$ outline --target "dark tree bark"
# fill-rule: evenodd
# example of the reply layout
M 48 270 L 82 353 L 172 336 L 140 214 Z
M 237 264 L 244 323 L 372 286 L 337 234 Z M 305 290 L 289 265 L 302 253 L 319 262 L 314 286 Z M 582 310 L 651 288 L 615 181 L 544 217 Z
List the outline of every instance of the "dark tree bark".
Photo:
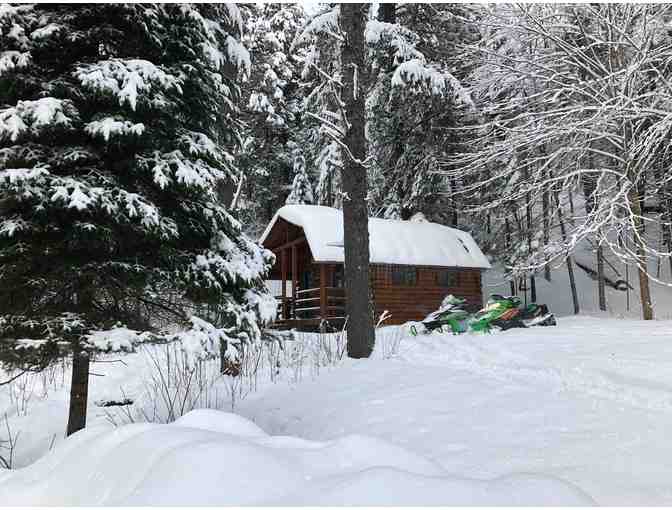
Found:
M 68 436 L 82 429 L 86 426 L 87 407 L 88 397 L 88 384 L 90 357 L 88 353 L 80 349 L 77 343 L 73 346 L 72 367 L 72 373 L 70 393 L 69 416 L 67 427 L 67 434 Z
M 606 311 L 607 307 L 606 306 L 605 277 L 604 270 L 604 256 L 602 244 L 598 244 L 597 251 L 597 267 L 598 289 L 598 293 L 599 309 L 602 311 Z
M 625 169 L 625 174 L 632 184 L 628 194 L 628 200 L 632 211 L 635 233 L 634 238 L 636 249 L 638 277 L 639 281 L 642 312 L 642 318 L 645 320 L 653 320 L 654 314 L 650 290 L 645 243 L 643 239 L 644 231 L 644 222 L 642 218 L 642 211 L 641 207 L 643 200 L 643 195 L 642 191 L 644 187 L 642 182 L 638 182 L 638 177 L 632 165 L 632 161 L 628 158 Z M 629 122 L 623 126 L 624 142 L 624 154 L 629 154 L 630 143 L 633 129 Z
M 364 31 L 369 4 L 341 4 L 341 25 L 346 33 L 342 51 L 342 61 L 344 78 L 342 96 L 347 117 L 348 127 L 344 141 L 350 153 L 345 155 L 342 173 L 344 233 L 345 267 L 345 276 L 347 292 L 347 346 L 348 356 L 354 358 L 366 358 L 372 353 L 375 341 L 370 299 L 368 209 L 366 200 L 368 191 L 367 172 L 363 162 L 366 157 L 365 118 L 365 100 L 361 81 L 363 76 L 365 49 Z
M 644 234 L 644 228 L 641 216 L 640 202 L 637 189 L 634 185 L 629 194 L 630 205 L 633 213 L 636 233 L 635 240 L 637 260 L 637 266 L 642 309 L 642 318 L 645 320 L 652 320 L 654 316 L 650 292 L 646 253 L 642 237 Z
M 568 254 L 566 258 L 566 262 L 571 293 L 574 310 L 574 314 L 579 314 L 580 308 L 574 275 L 572 257 Z M 558 209 L 558 215 L 563 241 L 566 241 L 567 238 L 565 225 L 559 199 L 559 193 L 556 192 L 556 202 Z
M 506 252 L 510 254 L 511 240 L 511 232 L 510 223 L 508 217 L 505 220 L 505 244 Z M 510 282 L 510 290 L 512 296 L 517 294 L 516 289 L 515 282 L 513 278 L 511 278 L 509 284 Z
M 531 194 L 528 192 L 526 195 L 526 212 L 527 234 L 528 252 L 531 253 L 532 251 L 532 235 L 533 231 L 532 218 L 532 213 Z M 537 301 L 535 276 L 533 272 L 530 276 L 530 286 L 531 292 L 530 299 L 533 303 Z M 527 170 L 525 170 L 524 175 L 526 182 L 529 179 Z
M 549 191 L 545 185 L 542 195 L 542 205 L 543 227 L 543 240 L 544 246 L 548 246 L 550 238 L 550 223 L 549 218 L 550 208 Z M 551 282 L 551 271 L 550 264 L 546 263 L 544 266 L 544 277 L 547 281 Z M 546 171 L 542 170 L 542 181 L 545 181 L 546 177 Z

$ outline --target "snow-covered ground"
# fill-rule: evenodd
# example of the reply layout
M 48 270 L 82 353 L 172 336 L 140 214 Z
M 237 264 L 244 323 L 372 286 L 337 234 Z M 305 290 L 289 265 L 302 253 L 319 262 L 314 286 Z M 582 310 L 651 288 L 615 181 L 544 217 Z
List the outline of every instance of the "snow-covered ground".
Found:
M 20 433 L 17 445 L 17 466 L 31 462 L 47 449 L 56 433 L 54 450 L 27 468 L 0 473 L 0 493 L 8 504 L 401 504 L 576 504 L 649 505 L 672 504 L 669 474 L 672 470 L 672 322 L 584 317 L 566 317 L 554 328 L 516 330 L 490 335 L 453 335 L 401 336 L 398 328 L 384 328 L 373 360 L 345 360 L 316 372 L 307 357 L 301 378 L 294 367 L 271 384 L 268 374 L 260 374 L 257 389 L 235 404 L 238 415 L 197 412 L 172 425 L 134 424 L 114 429 L 101 408 L 91 405 L 90 428 L 66 441 L 60 440 L 66 417 L 66 389 L 51 390 L 46 398 L 33 397 L 24 416 L 17 416 L 4 388 L 0 388 L 0 405 L 8 409 L 10 426 Z M 126 364 L 108 363 L 96 365 L 92 380 L 91 401 L 128 395 L 139 397 L 149 370 L 141 354 L 125 357 Z M 224 381 L 216 383 L 223 392 L 209 403 L 230 410 Z

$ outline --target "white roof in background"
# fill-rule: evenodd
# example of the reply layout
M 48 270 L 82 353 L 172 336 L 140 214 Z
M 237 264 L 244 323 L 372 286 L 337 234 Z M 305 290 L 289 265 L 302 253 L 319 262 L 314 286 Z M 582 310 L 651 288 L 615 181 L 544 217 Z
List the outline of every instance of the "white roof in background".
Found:
M 381 264 L 481 268 L 486 269 L 491 267 L 488 260 L 470 235 L 464 231 L 425 221 L 406 221 L 369 218 L 370 254 L 370 263 Z M 307 205 L 286 205 L 279 209 L 260 238 L 262 244 L 265 240 L 275 223 L 281 218 L 303 229 L 315 262 L 344 262 L 343 235 L 343 220 L 342 211 L 330 207 Z

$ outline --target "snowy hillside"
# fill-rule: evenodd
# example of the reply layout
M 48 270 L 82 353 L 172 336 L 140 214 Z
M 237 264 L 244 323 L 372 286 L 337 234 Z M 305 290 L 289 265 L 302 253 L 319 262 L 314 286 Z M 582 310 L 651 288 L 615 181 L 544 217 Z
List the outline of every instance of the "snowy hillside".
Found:
M 543 271 L 536 274 L 537 302 L 548 304 L 550 309 L 558 316 L 573 315 L 573 307 L 566 264 L 562 260 L 552 265 L 552 280 L 548 283 L 543 277 Z M 598 303 L 598 288 L 597 281 L 576 263 L 596 271 L 595 253 L 587 243 L 581 243 L 574 254 L 574 271 L 581 314 L 601 314 Z M 641 318 L 641 308 L 639 286 L 635 269 L 631 264 L 628 270 L 628 280 L 631 287 L 628 292 L 605 285 L 607 308 L 606 316 L 636 318 Z M 650 286 L 656 319 L 672 319 L 672 287 L 652 280 Z M 494 266 L 491 270 L 484 272 L 483 287 L 484 298 L 493 293 L 510 295 L 510 284 L 505 278 L 501 266 Z M 605 251 L 605 276 L 614 282 L 626 280 L 625 265 L 610 253 Z M 658 274 L 658 263 L 651 261 L 648 268 L 652 276 L 659 275 L 658 279 L 662 282 L 672 282 L 668 261 L 662 261 Z M 523 300 L 526 296 L 522 290 L 518 294 Z M 526 298 L 530 299 L 529 289 Z
M 152 359 L 159 360 L 155 352 L 125 356 L 124 363 L 94 364 L 88 428 L 67 440 L 62 439 L 67 411 L 66 393 L 56 376 L 50 381 L 33 380 L 34 390 L 23 408 L 19 386 L 0 387 L 0 412 L 7 411 L 11 429 L 19 435 L 15 454 L 18 470 L 0 472 L 0 492 L 9 504 L 220 504 L 593 504 L 672 504 L 672 490 L 669 486 L 672 452 L 668 437 L 672 421 L 672 322 L 582 317 L 560 318 L 558 327 L 515 330 L 493 335 L 440 335 L 408 337 L 397 327 L 380 329 L 375 356 L 369 360 L 339 360 L 333 336 L 303 335 L 278 357 L 281 367 L 261 360 L 257 372 L 240 382 L 233 414 L 193 413 L 173 425 L 137 424 L 113 427 L 110 417 L 125 421 L 165 420 L 164 402 L 151 400 Z M 231 411 L 231 378 L 214 378 L 202 405 Z M 103 408 L 92 403 L 126 397 L 136 401 L 132 406 Z

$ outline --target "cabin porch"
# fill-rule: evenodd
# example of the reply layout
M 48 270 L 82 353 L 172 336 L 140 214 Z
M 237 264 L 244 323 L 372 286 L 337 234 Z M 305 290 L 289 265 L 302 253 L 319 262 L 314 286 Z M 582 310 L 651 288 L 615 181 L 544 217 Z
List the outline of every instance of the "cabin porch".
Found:
M 316 263 L 313 259 L 305 237 L 297 238 L 272 249 L 277 259 L 270 275 L 269 285 L 278 303 L 277 318 L 274 324 L 276 328 L 291 328 L 316 330 L 322 327 L 331 328 L 340 328 L 345 320 L 346 295 L 343 280 L 343 264 Z

